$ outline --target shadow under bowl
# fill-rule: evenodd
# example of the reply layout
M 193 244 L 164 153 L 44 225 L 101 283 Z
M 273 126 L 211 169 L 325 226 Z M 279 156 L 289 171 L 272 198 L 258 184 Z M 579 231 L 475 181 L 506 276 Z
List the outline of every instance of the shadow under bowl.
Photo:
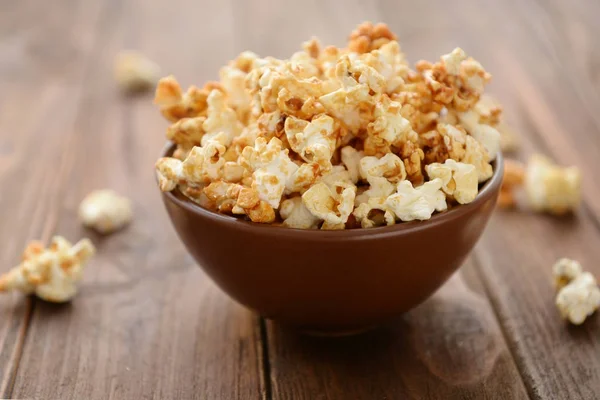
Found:
M 334 335 L 358 332 L 376 326 L 413 308 L 429 297 L 459 268 L 480 237 L 495 207 L 503 176 L 503 161 L 500 153 L 493 164 L 494 175 L 481 186 L 477 198 L 470 204 L 456 206 L 445 212 L 434 214 L 430 220 L 400 223 L 394 226 L 336 231 L 294 229 L 254 223 L 204 209 L 175 191 L 161 194 L 174 227 L 185 246 L 201 267 L 221 289 L 234 299 L 265 317 L 313 334 Z M 168 145 L 163 152 L 164 157 L 172 154 L 173 145 Z

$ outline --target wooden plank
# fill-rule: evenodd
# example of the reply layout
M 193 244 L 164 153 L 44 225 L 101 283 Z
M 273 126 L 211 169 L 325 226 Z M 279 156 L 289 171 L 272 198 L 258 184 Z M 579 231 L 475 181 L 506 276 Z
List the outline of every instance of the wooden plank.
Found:
M 268 324 L 269 349 L 273 394 L 274 399 L 405 399 L 479 399 L 483 398 L 512 399 L 525 399 L 527 395 L 490 306 L 482 291 L 472 264 L 468 264 L 430 299 L 395 322 L 378 330 L 355 337 L 330 339 L 305 337 L 283 329 L 274 324 Z
M 219 292 L 188 256 L 171 228 L 154 181 L 153 165 L 164 143 L 163 132 L 167 125 L 151 102 L 151 97 L 125 98 L 118 93 L 112 78 L 112 61 L 121 48 L 136 48 L 163 64 L 166 73 L 175 73 L 185 84 L 198 83 L 216 77 L 217 67 L 232 57 L 230 10 L 215 2 L 183 1 L 149 5 L 146 1 L 114 2 L 102 25 L 103 39 L 93 67 L 86 76 L 84 100 L 73 133 L 67 176 L 63 181 L 64 192 L 56 231 L 72 239 L 90 235 L 99 250 L 97 257 L 90 263 L 80 295 L 71 305 L 59 307 L 44 303 L 36 303 L 13 394 L 17 398 L 100 399 L 111 398 L 126 399 L 149 398 L 247 399 L 264 397 L 266 391 L 262 385 L 260 335 L 256 318 Z M 131 197 L 135 205 L 135 221 L 126 230 L 109 237 L 100 237 L 82 229 L 76 219 L 77 204 L 90 190 L 104 187 L 113 188 Z
M 493 44 L 481 49 L 485 58 L 496 58 L 493 89 L 504 103 L 508 117 L 523 136 L 523 148 L 518 157 L 524 159 L 534 151 L 546 153 L 561 163 L 579 165 L 584 171 L 584 207 L 574 218 L 559 218 L 515 212 L 499 212 L 493 218 L 476 254 L 482 277 L 530 396 L 534 398 L 595 398 L 600 392 L 600 339 L 598 335 L 599 321 L 596 315 L 582 327 L 570 327 L 561 321 L 555 308 L 550 266 L 560 257 L 566 256 L 580 260 L 588 270 L 600 276 L 598 243 L 599 239 L 597 197 L 600 187 L 591 173 L 598 169 L 599 142 L 597 117 L 590 107 L 597 93 L 590 94 L 597 83 L 587 70 L 600 51 L 591 39 L 599 28 L 583 11 L 593 14 L 589 1 L 585 7 L 557 2 L 516 2 L 488 2 L 488 14 L 496 16 L 488 21 L 488 30 L 495 33 Z M 562 26 L 569 35 L 558 34 Z
M 489 304 L 481 294 L 479 281 L 471 265 L 464 273 L 459 274 L 432 299 L 394 324 L 379 331 L 355 338 L 328 340 L 307 338 L 285 330 L 272 323 L 267 323 L 268 350 L 272 393 L 275 399 L 320 399 L 439 398 L 527 398 L 525 390 Z M 412 18 L 410 12 L 399 13 L 398 6 L 390 4 L 381 9 L 365 2 L 343 5 L 339 2 L 308 2 L 289 4 L 271 3 L 264 7 L 239 1 L 235 8 L 237 15 L 244 16 L 236 26 L 245 33 L 236 35 L 242 46 L 263 55 L 287 56 L 297 49 L 299 43 L 315 34 L 325 44 L 343 45 L 349 32 L 362 20 L 380 21 L 382 16 L 395 15 L 405 22 Z M 438 31 L 440 37 L 430 36 L 425 47 L 427 52 L 417 46 L 418 25 L 398 22 L 393 25 L 403 39 L 405 33 L 410 39 L 401 43 L 410 55 L 432 58 L 451 50 L 453 39 Z M 286 41 L 281 41 L 277 31 L 290 22 L 289 16 L 304 22 L 292 30 L 286 30 Z M 409 9 L 419 8 L 426 13 L 427 7 L 410 3 Z
M 82 74 L 90 55 L 96 33 L 95 26 L 102 7 L 99 3 L 85 7 L 70 7 L 70 1 L 60 1 L 40 4 L 22 1 L 0 3 L 0 117 L 0 187 L 0 221 L 0 240 L 2 244 L 0 255 L 0 272 L 4 272 L 19 262 L 21 250 L 30 239 L 48 239 L 57 217 L 61 174 L 63 170 L 63 143 L 68 140 L 68 132 L 64 128 L 73 123 L 79 99 Z M 10 397 L 32 306 L 31 300 L 18 294 L 4 295 L 0 304 L 0 398 Z M 55 47 L 56 43 L 63 43 L 59 49 Z

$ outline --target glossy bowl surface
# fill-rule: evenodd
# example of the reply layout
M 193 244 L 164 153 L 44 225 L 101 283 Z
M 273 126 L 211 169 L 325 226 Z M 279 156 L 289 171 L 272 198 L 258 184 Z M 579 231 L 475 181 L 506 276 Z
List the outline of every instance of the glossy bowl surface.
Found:
M 418 305 L 436 291 L 461 265 L 479 239 L 494 209 L 501 184 L 503 172 L 502 154 L 499 154 L 494 164 L 494 176 L 482 186 L 476 199 L 470 204 L 457 206 L 445 212 L 436 214 L 430 220 L 401 223 L 393 226 L 339 231 L 303 230 L 252 223 L 204 209 L 176 192 L 162 193 L 163 200 L 174 227 L 185 246 L 198 263 L 220 288 L 237 301 L 265 317 L 311 332 L 334 333 L 354 332 L 377 325 Z M 173 148 L 167 145 L 163 155 L 169 155 Z

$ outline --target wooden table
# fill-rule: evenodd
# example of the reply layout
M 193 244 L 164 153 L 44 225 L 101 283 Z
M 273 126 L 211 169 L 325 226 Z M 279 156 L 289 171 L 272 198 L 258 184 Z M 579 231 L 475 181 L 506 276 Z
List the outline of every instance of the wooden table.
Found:
M 600 318 L 596 315 L 579 328 L 562 323 L 555 308 L 550 268 L 555 259 L 565 255 L 580 260 L 590 271 L 600 275 L 600 180 L 600 76 L 600 1 L 460 1 L 247 1 L 169 0 L 45 1 L 23 0 L 0 2 L 0 271 L 17 264 L 20 251 L 31 238 L 47 240 L 56 232 L 73 240 L 89 235 L 100 250 L 86 273 L 81 294 L 71 305 L 55 306 L 16 294 L 0 297 L 0 398 L 43 399 L 465 399 L 600 399 Z M 218 67 L 246 48 L 263 55 L 288 56 L 313 34 L 324 42 L 342 45 L 351 29 L 364 19 L 388 22 L 401 38 L 402 47 L 412 62 L 422 58 L 433 60 L 459 45 L 482 62 L 495 78 L 489 90 L 504 102 L 507 118 L 524 137 L 519 159 L 535 151 L 545 153 L 561 163 L 578 165 L 585 171 L 583 205 L 573 219 L 515 212 L 497 211 L 481 241 L 463 268 L 432 298 L 388 327 L 359 337 L 336 340 L 320 340 L 299 336 L 248 312 L 217 289 L 187 255 L 168 222 L 154 182 L 153 164 L 164 141 L 165 123 L 149 97 L 126 98 L 117 91 L 112 74 L 113 57 L 123 48 L 138 48 L 187 85 L 217 78 Z M 80 200 L 92 189 L 110 187 L 129 195 L 135 202 L 136 221 L 127 230 L 104 239 L 83 230 L 75 215 Z

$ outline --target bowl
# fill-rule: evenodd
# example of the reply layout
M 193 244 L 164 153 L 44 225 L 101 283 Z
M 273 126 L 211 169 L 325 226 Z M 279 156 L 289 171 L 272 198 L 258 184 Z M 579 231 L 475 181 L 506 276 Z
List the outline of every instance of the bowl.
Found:
M 456 206 L 445 212 L 434 214 L 430 220 L 399 223 L 395 226 L 335 231 L 294 229 L 254 223 L 207 210 L 187 199 L 177 191 L 161 193 L 163 200 L 175 230 L 189 252 L 212 280 L 233 299 L 263 316 L 312 334 L 337 335 L 356 333 L 374 327 L 411 309 L 429 297 L 459 268 L 480 237 L 495 207 L 503 176 L 503 161 L 500 153 L 494 162 L 494 175 L 481 186 L 477 198 L 470 204 Z M 170 155 L 174 148 L 169 144 L 162 155 Z

